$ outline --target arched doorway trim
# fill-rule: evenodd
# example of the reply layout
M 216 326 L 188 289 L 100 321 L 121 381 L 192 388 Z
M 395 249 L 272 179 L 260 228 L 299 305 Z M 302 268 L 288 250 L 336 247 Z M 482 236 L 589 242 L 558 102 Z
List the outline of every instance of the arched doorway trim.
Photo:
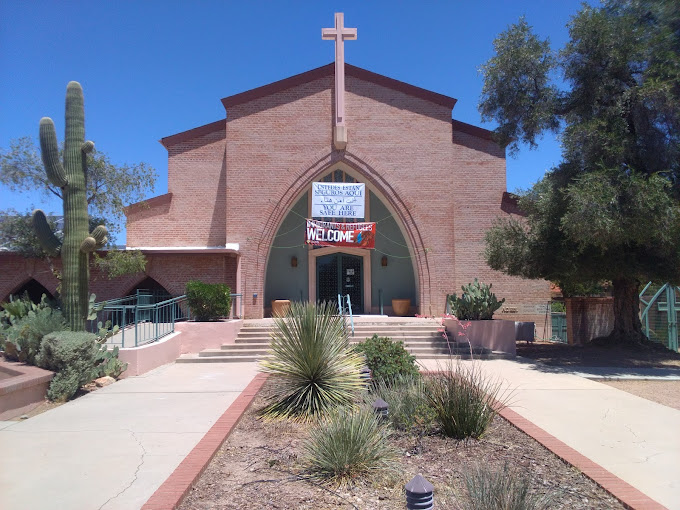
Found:
M 398 187 L 389 183 L 382 173 L 377 171 L 373 162 L 355 152 L 345 151 L 332 151 L 321 153 L 306 166 L 300 169 L 291 183 L 278 201 L 270 204 L 267 219 L 257 245 L 255 274 L 258 280 L 256 287 L 260 292 L 264 292 L 266 271 L 273 242 L 279 227 L 294 204 L 308 189 L 312 182 L 336 165 L 347 168 L 353 174 L 381 199 L 395 219 L 405 238 L 412 260 L 417 290 L 416 294 L 420 313 L 431 313 L 432 304 L 429 298 L 431 290 L 431 279 L 426 247 L 418 227 L 407 205 L 400 196 Z M 265 269 L 260 271 L 257 267 Z

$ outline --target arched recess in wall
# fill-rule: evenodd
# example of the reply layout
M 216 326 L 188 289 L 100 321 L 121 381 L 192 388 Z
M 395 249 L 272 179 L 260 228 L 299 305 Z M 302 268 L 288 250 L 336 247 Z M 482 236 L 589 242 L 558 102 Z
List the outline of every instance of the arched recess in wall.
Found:
M 53 294 L 43 285 L 34 278 L 30 278 L 10 293 L 11 296 L 20 297 L 27 293 L 31 301 L 35 303 L 39 303 L 44 293 L 49 300 L 54 300 Z M 9 299 L 9 296 L 5 296 L 5 300 Z
M 282 212 L 278 226 L 272 237 L 267 255 L 264 285 L 264 301 L 265 313 L 272 299 L 309 300 L 321 299 L 321 295 L 337 295 L 334 290 L 328 290 L 328 275 L 337 279 L 337 288 L 344 294 L 352 289 L 344 288 L 345 283 L 350 287 L 361 286 L 361 293 L 352 294 L 362 305 L 357 313 L 379 313 L 382 304 L 385 313 L 391 312 L 391 299 L 410 299 L 415 313 L 419 300 L 419 273 L 417 269 L 417 250 L 413 250 L 407 227 L 396 212 L 399 204 L 392 204 L 371 174 L 355 164 L 344 160 L 327 161 L 325 165 L 307 172 L 305 185 L 299 185 L 297 196 L 284 197 L 283 203 L 291 204 L 288 210 Z M 310 249 L 304 245 L 305 219 L 311 216 L 309 195 L 312 181 L 325 179 L 328 175 L 342 173 L 352 182 L 362 182 L 367 184 L 367 199 L 366 221 L 378 221 L 378 231 L 375 250 L 366 250 L 330 247 Z M 361 279 L 353 278 L 361 271 Z M 325 282 L 323 289 L 320 282 Z
M 129 289 L 124 295 L 138 295 L 151 296 L 151 298 L 146 300 L 150 303 L 155 303 L 167 300 L 172 298 L 172 296 L 168 290 L 160 283 L 150 276 L 147 276 Z

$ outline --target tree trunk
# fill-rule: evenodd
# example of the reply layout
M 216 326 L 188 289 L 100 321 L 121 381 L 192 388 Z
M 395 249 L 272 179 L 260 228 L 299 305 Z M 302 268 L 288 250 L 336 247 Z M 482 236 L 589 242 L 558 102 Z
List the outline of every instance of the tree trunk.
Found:
M 639 316 L 639 291 L 640 283 L 635 279 L 627 278 L 613 280 L 613 288 L 614 328 L 608 338 L 612 343 L 619 344 L 638 344 L 645 341 L 646 338 L 643 332 Z

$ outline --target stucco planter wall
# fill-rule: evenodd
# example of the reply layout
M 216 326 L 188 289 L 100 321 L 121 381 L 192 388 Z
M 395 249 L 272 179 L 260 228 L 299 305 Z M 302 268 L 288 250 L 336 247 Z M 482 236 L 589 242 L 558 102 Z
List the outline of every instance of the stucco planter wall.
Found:
M 449 337 L 452 341 L 463 341 L 467 337 L 473 346 L 485 347 L 494 351 L 498 351 L 515 356 L 516 354 L 515 329 L 515 321 L 499 320 L 461 321 L 459 322 L 453 319 L 444 319 L 444 325 L 448 333 Z M 460 336 L 458 332 L 463 332 L 462 324 L 470 323 L 464 330 L 465 336 Z
M 242 319 L 213 322 L 184 322 L 176 323 L 174 333 L 163 338 L 159 341 L 141 347 L 120 349 L 119 354 L 119 360 L 128 363 L 128 369 L 122 374 L 121 378 L 143 374 L 162 365 L 173 362 L 182 354 L 198 352 L 205 349 L 214 348 L 219 348 L 222 344 L 233 343 L 243 323 Z
M 7 420 L 26 413 L 44 401 L 47 390 L 54 373 L 40 368 L 16 362 L 10 362 L 0 359 L 0 371 L 1 375 L 0 382 L 0 421 Z

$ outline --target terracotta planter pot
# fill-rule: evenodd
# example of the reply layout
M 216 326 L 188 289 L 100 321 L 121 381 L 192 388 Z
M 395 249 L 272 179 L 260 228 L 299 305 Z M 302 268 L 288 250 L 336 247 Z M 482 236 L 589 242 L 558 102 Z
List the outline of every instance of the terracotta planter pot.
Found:
M 271 303 L 272 312 L 271 313 L 273 317 L 278 316 L 283 316 L 287 313 L 290 308 L 290 300 L 272 300 Z
M 408 315 L 409 310 L 411 302 L 410 299 L 392 299 L 392 306 L 394 315 L 399 316 L 404 316 Z

